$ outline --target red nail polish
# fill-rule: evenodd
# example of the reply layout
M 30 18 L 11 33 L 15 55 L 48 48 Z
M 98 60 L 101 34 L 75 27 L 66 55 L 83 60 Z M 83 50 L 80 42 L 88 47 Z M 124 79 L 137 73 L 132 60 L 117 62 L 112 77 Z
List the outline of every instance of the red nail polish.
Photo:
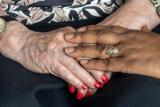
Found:
M 100 83 L 96 81 L 94 85 L 95 85 L 96 88 L 100 88 L 101 86 L 101 84 Z
M 86 96 L 87 97 L 91 96 L 91 92 L 89 91 L 87 91 Z
M 103 82 L 100 87 L 101 88 L 105 87 L 104 86 Z
M 84 84 L 82 86 L 82 90 L 83 89 L 85 90 L 89 88 Z
M 76 89 L 75 88 L 74 86 L 69 86 L 69 91 L 72 95 L 74 93 Z
M 105 75 L 103 75 L 102 78 L 101 78 L 104 83 L 105 84 L 109 82 L 109 80 L 107 76 Z
M 77 92 L 77 97 L 76 95 L 77 100 L 81 100 L 83 98 L 83 94 L 81 92 Z

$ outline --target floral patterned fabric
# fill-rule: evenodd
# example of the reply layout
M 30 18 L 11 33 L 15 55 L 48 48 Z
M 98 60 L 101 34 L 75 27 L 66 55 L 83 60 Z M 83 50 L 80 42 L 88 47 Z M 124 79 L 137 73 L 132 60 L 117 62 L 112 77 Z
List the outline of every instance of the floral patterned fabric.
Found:
M 40 23 L 45 21 L 45 23 L 62 22 L 69 21 L 73 21 L 84 20 L 96 17 L 102 17 L 106 15 L 110 14 L 124 2 L 123 0 L 0 0 L 0 5 L 10 16 L 14 17 L 18 20 L 26 24 L 27 25 L 31 25 L 36 23 Z

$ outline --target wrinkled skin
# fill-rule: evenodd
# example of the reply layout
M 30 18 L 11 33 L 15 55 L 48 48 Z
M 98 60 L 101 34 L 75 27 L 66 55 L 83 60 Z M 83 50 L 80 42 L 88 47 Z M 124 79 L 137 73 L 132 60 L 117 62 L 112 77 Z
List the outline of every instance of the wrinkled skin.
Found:
M 77 33 L 66 35 L 66 40 L 71 43 L 80 44 L 82 45 L 81 46 L 70 48 L 66 48 L 66 53 L 70 56 L 76 58 L 89 58 L 88 60 L 84 59 L 80 61 L 80 62 L 85 69 L 90 70 L 96 70 L 118 72 L 136 74 L 160 78 L 160 62 L 158 58 L 160 57 L 160 48 L 159 44 L 160 42 L 160 38 L 159 34 L 157 34 L 147 31 L 148 32 L 144 31 L 131 30 L 120 27 L 108 27 L 108 28 L 100 30 L 89 31 Z M 106 48 L 107 50 L 109 46 L 113 46 L 119 50 L 119 51 L 118 55 L 112 57 L 105 54 Z M 68 50 L 72 50 L 73 51 L 68 51 Z
M 74 59 L 65 55 L 64 50 L 65 47 L 74 46 L 76 45 L 68 43 L 64 40 L 64 34 L 68 32 L 75 32 L 75 29 L 68 27 L 49 32 L 42 33 L 38 32 L 33 32 L 26 28 L 21 24 L 17 24 L 16 26 L 9 27 L 8 28 L 3 36 L 1 36 L 2 38 L 1 37 L 0 47 L 4 48 L 0 48 L 1 54 L 7 57 L 16 61 L 22 65 L 26 68 L 32 71 L 39 73 L 48 74 L 48 73 L 61 78 L 78 89 L 96 88 L 95 87 L 95 85 L 94 85 L 96 81 L 92 75 L 88 72 Z M 12 32 L 12 35 L 10 35 L 13 28 L 14 29 L 15 27 L 17 28 L 17 32 Z M 13 25 L 18 22 L 12 22 Z M 16 36 L 19 35 L 21 36 Z
M 158 16 L 156 12 L 154 7 L 153 6 L 150 2 L 149 0 L 126 0 L 126 3 L 124 4 L 111 15 L 97 25 L 111 26 L 109 25 L 117 26 L 121 26 L 130 29 L 140 30 L 142 26 L 147 25 L 150 31 L 152 29 L 160 23 L 159 17 Z

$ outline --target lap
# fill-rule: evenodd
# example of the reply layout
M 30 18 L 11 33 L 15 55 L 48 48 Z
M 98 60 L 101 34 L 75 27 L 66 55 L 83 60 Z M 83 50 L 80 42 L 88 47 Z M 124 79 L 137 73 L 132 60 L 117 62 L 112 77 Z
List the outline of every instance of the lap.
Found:
M 0 86 L 1 84 L 0 91 L 0 107 L 13 107 L 73 107 L 110 107 L 146 107 L 155 107 L 160 106 L 159 100 L 160 96 L 160 81 L 157 79 L 140 76 L 134 75 L 129 75 L 123 74 L 116 76 L 111 79 L 110 83 L 106 85 L 103 89 L 101 89 L 93 96 L 87 98 L 79 102 L 78 100 L 77 103 L 73 97 L 74 96 L 70 96 L 67 90 L 65 82 L 53 76 L 49 75 L 36 74 L 25 69 L 20 65 L 13 61 L 6 58 L 2 56 L 0 56 Z
M 72 107 L 72 106 L 74 102 L 73 100 L 67 91 L 65 82 L 55 77 L 50 75 L 46 75 L 38 74 L 32 72 L 25 69 L 20 65 L 17 63 L 2 56 L 0 56 L 0 86 L 1 84 L 0 91 L 0 107 L 47 107 Z
M 96 94 L 95 95 L 83 100 L 79 105 L 84 107 L 159 107 L 160 105 L 159 99 L 160 97 L 160 80 L 152 78 L 134 75 L 130 75 L 122 74 L 122 75 L 112 79 L 108 85 L 107 85 Z

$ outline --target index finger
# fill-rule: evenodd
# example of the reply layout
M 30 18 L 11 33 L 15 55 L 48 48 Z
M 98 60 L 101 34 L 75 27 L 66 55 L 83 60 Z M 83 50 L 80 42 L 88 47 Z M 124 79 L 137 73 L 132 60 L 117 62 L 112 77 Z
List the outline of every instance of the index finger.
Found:
M 91 31 L 79 32 L 67 34 L 65 36 L 66 41 L 70 42 L 71 43 L 75 43 L 79 44 L 79 43 L 94 44 L 98 43 L 101 44 L 116 44 L 120 42 L 120 36 L 117 35 L 119 34 L 115 32 L 110 30 L 111 31 L 109 31 L 105 29 L 101 30 L 97 30 Z

